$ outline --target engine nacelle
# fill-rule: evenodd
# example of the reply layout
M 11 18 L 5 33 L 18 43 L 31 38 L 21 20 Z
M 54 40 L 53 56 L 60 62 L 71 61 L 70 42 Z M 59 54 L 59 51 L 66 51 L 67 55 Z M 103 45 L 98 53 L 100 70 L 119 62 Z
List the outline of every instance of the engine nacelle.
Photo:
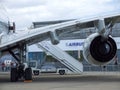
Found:
M 83 46 L 83 55 L 86 60 L 91 64 L 98 65 L 103 65 L 108 63 L 113 60 L 115 55 L 116 55 L 117 47 L 115 42 L 112 37 L 109 36 L 107 40 L 104 40 L 102 36 L 97 33 L 95 33 L 91 35 L 85 40 L 85 42 Z

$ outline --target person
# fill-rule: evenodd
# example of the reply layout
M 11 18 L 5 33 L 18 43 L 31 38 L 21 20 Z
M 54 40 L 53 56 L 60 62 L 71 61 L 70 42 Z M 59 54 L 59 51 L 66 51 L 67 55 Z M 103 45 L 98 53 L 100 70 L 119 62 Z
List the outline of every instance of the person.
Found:
M 2 70 L 4 73 L 5 69 L 5 65 L 6 64 L 2 63 Z

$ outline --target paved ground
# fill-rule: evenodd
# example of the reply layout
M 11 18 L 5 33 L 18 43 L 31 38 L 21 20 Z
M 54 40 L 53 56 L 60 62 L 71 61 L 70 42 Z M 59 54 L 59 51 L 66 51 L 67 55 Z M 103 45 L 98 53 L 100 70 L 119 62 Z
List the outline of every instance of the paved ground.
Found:
M 116 72 L 112 73 L 102 72 L 101 73 L 99 72 L 95 73 L 97 72 L 91 72 L 89 73 L 84 73 L 81 75 L 63 75 L 63 76 L 51 74 L 47 75 L 48 74 L 44 74 L 40 76 L 33 77 L 33 82 L 29 83 L 24 83 L 26 82 L 20 81 L 15 83 L 11 83 L 9 80 L 9 76 L 8 73 L 2 73 L 0 76 L 0 90 L 120 90 L 120 73 Z

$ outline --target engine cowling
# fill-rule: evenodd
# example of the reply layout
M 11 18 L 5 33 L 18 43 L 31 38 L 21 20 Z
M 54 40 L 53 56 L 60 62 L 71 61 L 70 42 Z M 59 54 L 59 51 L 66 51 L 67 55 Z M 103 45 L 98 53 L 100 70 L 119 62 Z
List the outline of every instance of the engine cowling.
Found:
M 83 55 L 86 60 L 90 63 L 96 65 L 103 65 L 108 63 L 113 60 L 116 54 L 117 48 L 116 44 L 112 37 L 110 35 L 107 40 L 103 40 L 103 38 L 100 34 L 96 33 L 95 33 L 91 35 L 85 40 L 83 47 Z

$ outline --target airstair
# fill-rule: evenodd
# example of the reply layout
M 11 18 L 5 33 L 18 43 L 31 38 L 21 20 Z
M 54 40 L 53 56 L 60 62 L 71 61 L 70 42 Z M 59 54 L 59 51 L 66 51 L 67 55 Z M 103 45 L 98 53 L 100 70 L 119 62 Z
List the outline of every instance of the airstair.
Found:
M 74 73 L 78 73 L 76 74 L 83 72 L 83 67 L 82 63 L 77 60 L 71 56 L 67 53 L 65 52 L 55 45 L 53 45 L 46 41 L 42 41 L 42 42 L 36 44 L 38 47 L 39 48 L 46 52 L 47 53 L 49 53 L 51 55 L 57 60 L 67 67 L 68 69 Z

